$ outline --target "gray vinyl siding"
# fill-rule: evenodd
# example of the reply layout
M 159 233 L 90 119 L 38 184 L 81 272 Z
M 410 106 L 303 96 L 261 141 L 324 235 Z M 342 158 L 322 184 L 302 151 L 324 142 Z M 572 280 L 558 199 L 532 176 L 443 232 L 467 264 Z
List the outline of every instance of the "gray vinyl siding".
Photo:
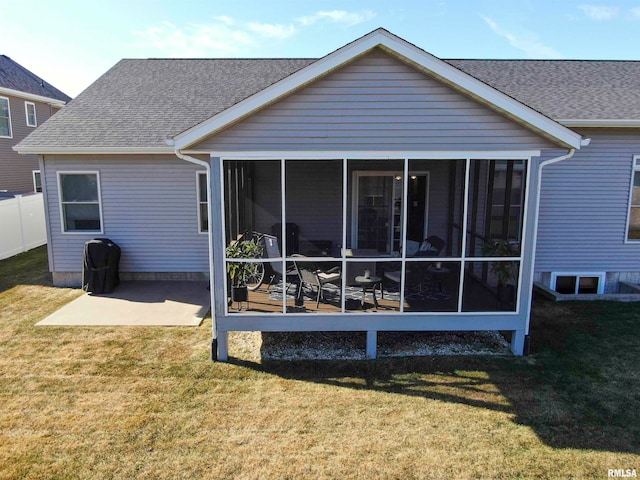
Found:
M 625 243 L 628 207 L 633 160 L 633 155 L 640 155 L 640 132 L 636 130 L 583 130 L 581 134 L 592 139 L 591 144 L 579 151 L 571 159 L 543 168 L 536 264 L 536 272 L 566 271 L 585 272 L 619 272 L 640 271 L 640 243 Z
M 286 175 L 287 183 L 286 197 L 287 205 L 287 222 L 296 223 L 299 227 L 300 242 L 306 242 L 320 240 L 331 241 L 334 246 L 342 245 L 342 161 L 338 161 L 288 162 Z
M 92 238 L 105 237 L 117 243 L 122 248 L 121 272 L 208 272 L 208 235 L 198 233 L 196 173 L 203 168 L 169 156 L 140 156 L 131 157 L 108 157 L 86 156 L 80 157 L 46 156 L 44 163 L 48 213 L 50 229 L 49 235 L 53 256 L 52 270 L 58 272 L 78 272 L 82 270 L 83 243 Z M 101 198 L 104 234 L 62 234 L 61 229 L 61 218 L 57 177 L 58 171 L 98 171 L 100 175 Z
M 259 163 L 255 165 L 253 184 L 253 192 L 255 200 L 254 205 L 254 215 L 255 229 L 260 232 L 271 234 L 273 225 L 281 222 L 281 190 L 280 186 L 281 180 L 279 163 L 270 162 Z
M 0 138 L 0 190 L 6 190 L 18 192 L 28 192 L 33 191 L 33 181 L 32 170 L 39 170 L 38 155 L 21 155 L 11 148 L 36 129 L 26 125 L 25 99 L 19 97 L 0 95 L 9 98 L 11 114 L 12 139 Z M 54 112 L 51 106 L 40 102 L 30 101 L 36 105 L 36 117 L 38 126 L 45 122 Z
M 287 221 L 298 225 L 300 242 L 311 242 L 319 240 L 331 241 L 334 246 L 342 245 L 342 161 L 303 161 L 287 162 L 286 180 Z M 430 181 L 429 190 L 428 235 L 438 235 L 446 241 L 448 237 L 448 225 L 450 201 L 449 176 L 450 161 L 431 160 L 427 161 L 422 160 L 414 164 L 416 170 L 429 172 Z M 256 229 L 263 232 L 271 233 L 274 224 L 280 222 L 280 173 L 273 163 L 256 162 L 253 179 L 256 215 L 255 220 Z M 351 246 L 352 181 L 354 172 L 359 170 L 392 171 L 402 172 L 403 162 L 397 161 L 390 166 L 388 161 L 357 160 L 349 162 L 348 173 L 348 180 L 351 186 L 348 190 L 347 205 L 347 245 Z
M 194 148 L 217 151 L 273 150 L 297 149 L 374 151 L 379 150 L 502 150 L 550 147 L 549 142 L 484 106 L 380 51 L 374 51 L 337 71 L 233 126 L 203 141 Z

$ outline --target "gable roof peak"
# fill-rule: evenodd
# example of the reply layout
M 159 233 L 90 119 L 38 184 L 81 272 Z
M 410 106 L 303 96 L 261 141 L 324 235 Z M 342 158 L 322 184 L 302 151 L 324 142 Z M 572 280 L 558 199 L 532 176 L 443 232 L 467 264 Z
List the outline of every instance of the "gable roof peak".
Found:
M 572 148 L 580 148 L 582 139 L 580 135 L 530 107 L 505 94 L 488 84 L 382 28 L 378 28 L 250 96 L 208 119 L 176 135 L 173 140 L 177 150 L 187 148 L 233 124 L 282 99 L 298 90 L 339 69 L 376 48 L 378 48 L 441 82 L 510 118 L 560 145 Z

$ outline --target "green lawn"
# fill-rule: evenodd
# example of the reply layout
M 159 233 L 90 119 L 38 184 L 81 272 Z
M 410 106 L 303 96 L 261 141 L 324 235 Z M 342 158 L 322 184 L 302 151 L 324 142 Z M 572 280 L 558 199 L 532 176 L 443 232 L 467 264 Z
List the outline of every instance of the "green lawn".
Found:
M 640 306 L 636 304 L 594 303 L 553 303 L 539 299 L 535 303 L 531 342 L 533 354 L 527 357 L 439 357 L 387 359 L 372 361 L 258 363 L 239 359 L 227 364 L 209 362 L 210 321 L 197 328 L 127 327 L 33 327 L 37 321 L 80 294 L 77 290 L 53 288 L 47 270 L 45 247 L 0 262 L 0 478 L 120 479 L 139 478 L 398 478 L 607 478 L 608 469 L 640 469 Z

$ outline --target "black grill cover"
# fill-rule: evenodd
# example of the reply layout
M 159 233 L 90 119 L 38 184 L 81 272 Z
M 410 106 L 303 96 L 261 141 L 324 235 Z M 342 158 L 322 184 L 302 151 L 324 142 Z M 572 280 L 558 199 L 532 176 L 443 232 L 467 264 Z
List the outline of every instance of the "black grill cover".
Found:
M 120 247 L 109 239 L 103 238 L 91 240 L 85 243 L 84 252 L 83 277 L 82 284 L 85 291 L 93 293 L 111 293 L 116 286 L 119 285 L 119 264 L 121 253 Z

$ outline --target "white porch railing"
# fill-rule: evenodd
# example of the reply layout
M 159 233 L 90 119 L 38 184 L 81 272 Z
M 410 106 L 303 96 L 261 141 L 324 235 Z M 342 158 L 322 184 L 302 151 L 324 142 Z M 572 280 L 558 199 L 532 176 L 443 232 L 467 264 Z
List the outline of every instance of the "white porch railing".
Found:
M 11 199 L 0 200 L 0 259 L 4 259 L 47 243 L 43 193 L 25 196 L 18 195 Z

